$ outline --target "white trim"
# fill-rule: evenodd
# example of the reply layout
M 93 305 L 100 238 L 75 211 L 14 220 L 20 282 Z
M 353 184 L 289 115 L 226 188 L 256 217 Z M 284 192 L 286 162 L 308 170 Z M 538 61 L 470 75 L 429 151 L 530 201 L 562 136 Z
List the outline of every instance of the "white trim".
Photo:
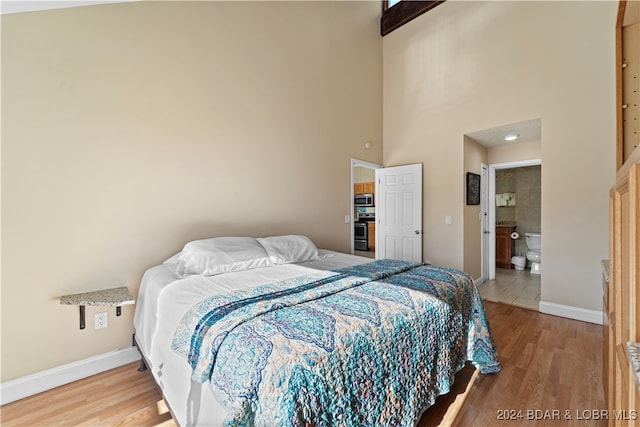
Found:
M 539 302 L 539 310 L 541 313 L 554 315 L 558 316 L 582 321 L 596 324 L 603 325 L 603 312 L 601 311 L 587 309 L 541 301 Z
M 489 166 L 495 169 L 506 169 L 522 167 L 542 165 L 542 159 L 538 159 L 534 159 L 518 161 L 501 163 L 494 163 Z
M 141 356 L 136 347 L 129 348 L 110 352 L 29 375 L 5 382 L 0 384 L 0 404 L 3 405 L 45 391 L 112 369 L 140 360 Z
M 383 165 L 366 161 L 354 158 L 352 158 L 352 167 L 359 166 L 374 169 L 382 168 L 384 166 Z
M 490 234 L 488 235 L 494 238 L 490 238 L 488 248 L 489 252 L 488 257 L 489 268 L 488 275 L 488 280 L 495 280 L 496 275 L 495 258 L 495 232 L 496 213 L 495 204 L 495 196 L 496 192 L 495 187 L 495 170 L 542 165 L 542 159 L 529 159 L 531 160 L 526 160 L 502 163 L 489 164 L 488 202 L 488 222 Z
M 481 193 L 480 220 L 481 246 L 481 277 L 479 283 L 482 283 L 489 278 L 489 254 L 490 240 L 493 240 L 495 245 L 495 239 L 489 239 L 490 234 L 488 210 L 489 202 L 489 187 L 488 183 L 489 177 L 489 169 L 487 164 L 481 162 Z
M 488 193 L 487 197 L 488 201 L 487 212 L 488 217 L 487 220 L 488 229 L 489 233 L 487 237 L 488 239 L 488 244 L 486 248 L 490 252 L 487 254 L 488 264 L 487 280 L 495 280 L 496 276 L 496 245 L 495 238 L 496 232 L 495 228 L 496 216 L 495 197 L 496 193 L 495 186 L 495 182 L 496 168 L 489 164 L 488 177 Z M 485 244 L 481 249 L 485 249 Z

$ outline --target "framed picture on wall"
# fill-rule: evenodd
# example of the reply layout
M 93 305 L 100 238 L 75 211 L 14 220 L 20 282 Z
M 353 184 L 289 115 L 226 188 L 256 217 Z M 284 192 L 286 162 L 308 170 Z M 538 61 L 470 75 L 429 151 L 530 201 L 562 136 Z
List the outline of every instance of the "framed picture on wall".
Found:
M 480 175 L 471 172 L 467 172 L 466 189 L 466 205 L 480 205 Z

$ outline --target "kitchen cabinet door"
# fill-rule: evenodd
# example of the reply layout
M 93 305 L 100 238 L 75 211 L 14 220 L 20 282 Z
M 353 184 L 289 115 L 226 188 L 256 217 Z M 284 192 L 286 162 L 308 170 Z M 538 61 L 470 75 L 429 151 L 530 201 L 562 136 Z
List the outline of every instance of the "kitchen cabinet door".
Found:
M 375 192 L 375 187 L 374 182 L 364 182 L 363 185 L 364 189 L 364 193 L 368 194 L 371 193 L 371 194 Z

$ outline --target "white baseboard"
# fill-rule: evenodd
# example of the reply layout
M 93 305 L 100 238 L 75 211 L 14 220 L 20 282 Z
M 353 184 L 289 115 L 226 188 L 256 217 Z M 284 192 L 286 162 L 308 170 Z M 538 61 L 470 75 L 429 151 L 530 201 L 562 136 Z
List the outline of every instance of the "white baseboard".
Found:
M 540 301 L 539 306 L 539 311 L 542 313 L 554 315 L 601 325 L 603 324 L 603 311 L 592 310 L 576 307 Z
M 141 356 L 136 347 L 131 347 L 126 349 L 118 350 L 71 363 L 5 382 L 0 384 L 0 404 L 2 405 L 84 378 L 130 363 L 140 360 Z

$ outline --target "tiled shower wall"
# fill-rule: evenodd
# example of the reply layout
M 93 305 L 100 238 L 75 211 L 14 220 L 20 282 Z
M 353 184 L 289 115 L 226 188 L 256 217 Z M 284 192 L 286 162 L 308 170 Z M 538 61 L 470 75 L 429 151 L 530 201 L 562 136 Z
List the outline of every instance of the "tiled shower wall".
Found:
M 496 207 L 496 221 L 501 222 L 508 221 L 516 223 L 516 231 L 520 234 L 520 238 L 516 241 L 515 253 L 521 255 L 525 255 L 527 250 L 525 239 L 525 232 L 541 232 L 541 166 L 528 166 L 519 168 L 496 170 L 496 194 L 508 192 L 516 193 L 516 206 Z

